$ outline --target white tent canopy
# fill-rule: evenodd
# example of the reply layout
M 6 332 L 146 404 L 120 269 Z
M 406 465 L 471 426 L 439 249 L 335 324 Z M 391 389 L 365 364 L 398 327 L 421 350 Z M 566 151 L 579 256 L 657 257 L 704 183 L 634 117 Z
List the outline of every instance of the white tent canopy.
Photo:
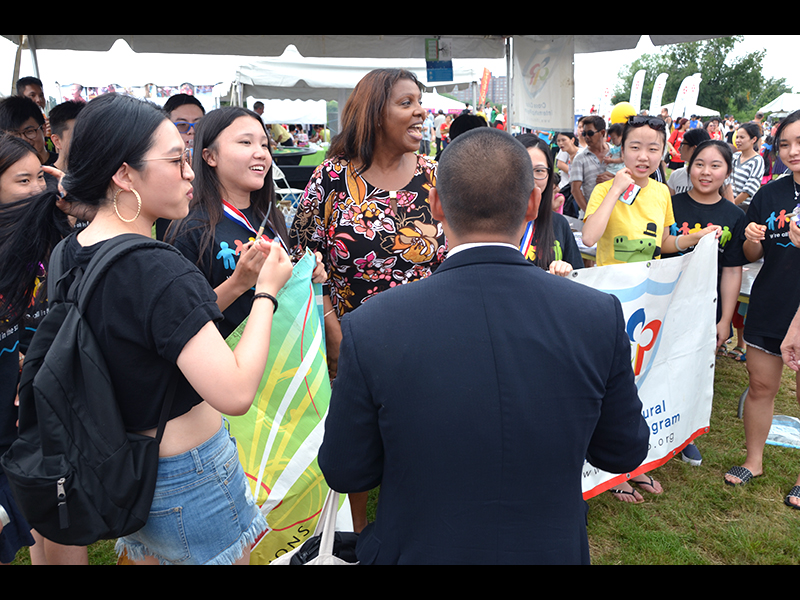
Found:
M 696 115 L 700 117 L 720 116 L 719 111 L 697 105 L 687 106 L 684 114 L 688 116 L 692 115 Z M 673 103 L 663 105 L 663 108 L 666 108 L 671 115 L 675 103 Z
M 263 99 L 264 109 L 264 116 L 269 118 L 270 122 L 293 124 L 325 124 L 327 120 L 327 108 L 325 100 L 299 100 L 277 99 Z M 251 111 L 258 98 L 247 98 L 246 105 Z
M 800 94 L 786 92 L 759 110 L 764 113 L 783 113 L 784 115 L 800 109 Z
M 280 57 L 260 59 L 239 67 L 236 74 L 235 84 L 240 87 L 241 98 L 248 97 L 278 99 L 309 99 L 342 100 L 342 91 L 346 90 L 344 99 L 367 73 L 377 68 L 404 68 L 413 72 L 426 88 L 452 89 L 455 85 L 479 81 L 482 75 L 473 69 L 459 66 L 458 59 L 454 59 L 454 79 L 450 82 L 428 82 L 425 59 L 394 58 L 369 63 L 357 58 L 304 58 L 294 45 L 289 45 Z
M 169 53 L 256 56 L 280 56 L 288 45 L 293 44 L 303 56 L 311 56 L 333 58 L 342 57 L 391 58 L 425 58 L 425 40 L 438 37 L 451 39 L 453 56 L 461 58 L 503 58 L 505 51 L 505 35 L 412 35 L 233 35 L 173 34 L 165 35 L 91 35 L 63 34 L 59 35 L 31 35 L 27 36 L 31 48 L 42 50 L 47 49 L 107 51 L 117 39 L 124 39 L 136 53 Z M 16 44 L 20 44 L 21 35 L 3 35 Z
M 441 110 L 446 113 L 450 111 L 460 110 L 464 110 L 467 106 L 462 102 L 438 94 L 435 89 L 431 92 L 427 92 L 423 93 L 422 104 L 423 108 L 435 111 Z
M 404 58 L 424 58 L 425 39 L 440 37 L 453 40 L 452 51 L 455 58 L 504 58 L 505 51 L 505 35 L 275 35 L 212 35 L 190 34 L 148 35 L 98 35 L 56 34 L 56 35 L 27 35 L 32 48 L 107 51 L 117 39 L 124 39 L 136 53 L 154 52 L 167 53 L 240 55 L 245 56 L 279 56 L 289 44 L 293 44 L 303 56 L 330 57 Z M 575 53 L 599 52 L 635 48 L 641 38 L 641 34 L 616 35 L 576 35 Z M 655 46 L 701 40 L 720 36 L 698 35 L 649 35 Z M 21 35 L 3 35 L 16 44 L 20 44 Z M 546 39 L 554 36 L 528 35 L 532 39 Z

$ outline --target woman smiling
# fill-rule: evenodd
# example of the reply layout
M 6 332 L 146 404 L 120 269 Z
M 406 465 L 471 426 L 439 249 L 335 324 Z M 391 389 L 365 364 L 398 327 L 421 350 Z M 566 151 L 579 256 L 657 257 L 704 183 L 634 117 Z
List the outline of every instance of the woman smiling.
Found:
M 443 230 L 431 215 L 427 192 L 435 185 L 436 161 L 418 154 L 426 112 L 421 106 L 422 88 L 412 72 L 399 69 L 380 69 L 368 73 L 356 86 L 342 112 L 340 133 L 333 138 L 327 160 L 317 168 L 305 190 L 291 230 L 292 244 L 322 252 L 328 273 L 328 291 L 324 299 L 328 366 L 331 379 L 336 377 L 341 330 L 338 320 L 373 296 L 395 286 L 415 281 L 430 275 L 444 258 L 446 249 Z M 350 495 L 355 531 L 360 531 L 366 524 L 366 493 Z
M 265 216 L 267 220 L 264 235 L 285 245 L 288 239 L 288 232 L 281 212 L 276 208 L 269 141 L 264 125 L 256 113 L 236 106 L 210 111 L 197 126 L 193 164 L 195 173 L 194 195 L 187 218 L 170 226 L 165 240 L 173 244 L 202 271 L 217 294 L 217 303 L 225 318 L 219 327 L 223 337 L 229 336 L 249 314 L 254 294 L 253 289 L 266 256 L 255 245 L 257 231 Z M 315 272 L 315 276 L 322 277 L 321 265 Z

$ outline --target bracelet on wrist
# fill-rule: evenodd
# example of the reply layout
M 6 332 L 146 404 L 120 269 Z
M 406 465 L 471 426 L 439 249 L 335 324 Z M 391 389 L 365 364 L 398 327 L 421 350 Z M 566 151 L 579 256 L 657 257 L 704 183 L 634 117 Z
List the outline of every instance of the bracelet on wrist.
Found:
M 252 300 L 251 305 L 257 299 L 266 298 L 271 300 L 273 304 L 273 315 L 277 311 L 278 307 L 278 302 L 276 298 L 270 294 L 264 292 L 255 294 Z

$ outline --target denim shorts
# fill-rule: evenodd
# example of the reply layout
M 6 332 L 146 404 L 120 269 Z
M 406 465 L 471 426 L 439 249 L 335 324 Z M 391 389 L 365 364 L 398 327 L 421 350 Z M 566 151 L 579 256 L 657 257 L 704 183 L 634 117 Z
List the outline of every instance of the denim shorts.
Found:
M 266 520 L 257 507 L 239 460 L 235 441 L 223 425 L 213 437 L 190 451 L 176 456 L 160 458 L 157 484 L 150 514 L 144 528 L 133 534 L 117 540 L 116 549 L 119 555 L 126 553 L 130 560 L 141 560 L 148 556 L 155 556 L 161 564 L 231 564 L 241 557 L 243 553 L 268 527 Z

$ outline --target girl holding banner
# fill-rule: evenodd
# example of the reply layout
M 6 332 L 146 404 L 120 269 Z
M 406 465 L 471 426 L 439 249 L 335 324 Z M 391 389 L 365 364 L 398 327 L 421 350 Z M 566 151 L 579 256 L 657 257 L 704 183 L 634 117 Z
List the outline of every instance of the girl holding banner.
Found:
M 712 223 L 721 227 L 723 232 L 718 241 L 718 251 L 716 319 L 717 327 L 716 347 L 725 355 L 725 343 L 730 335 L 731 322 L 736 308 L 742 280 L 742 266 L 748 262 L 743 253 L 742 246 L 745 223 L 745 213 L 722 196 L 722 190 L 732 170 L 732 152 L 726 143 L 718 140 L 709 140 L 705 131 L 700 129 L 687 132 L 684 141 L 693 135 L 703 134 L 707 139 L 689 153 L 687 170 L 691 181 L 690 190 L 672 196 L 672 204 L 676 223 L 671 227 L 673 236 L 699 228 L 699 223 Z M 703 459 L 695 444 L 691 443 L 682 450 L 682 460 L 694 466 L 699 466 Z M 665 258 L 678 255 L 664 254 Z
M 288 232 L 282 213 L 277 209 L 272 176 L 272 159 L 268 135 L 261 119 L 256 113 L 240 107 L 226 107 L 209 112 L 196 127 L 193 165 L 195 173 L 194 194 L 188 217 L 171 225 L 164 239 L 177 247 L 188 259 L 199 267 L 217 294 L 219 307 L 225 318 L 219 325 L 221 334 L 227 338 L 249 314 L 257 275 L 264 263 L 264 255 L 254 246 L 261 227 L 266 238 L 278 240 L 287 250 Z M 315 274 L 317 280 L 324 280 L 324 268 L 319 260 Z
M 657 117 L 630 116 L 622 134 L 622 155 L 625 165 L 612 180 L 596 185 L 588 204 L 582 235 L 584 244 L 590 246 L 597 244 L 597 266 L 645 261 L 661 258 L 661 252 L 682 252 L 698 243 L 707 232 L 718 231 L 720 227 L 709 227 L 681 236 L 671 235 L 670 228 L 675 222 L 669 190 L 666 185 L 650 178 L 659 167 L 667 141 L 665 121 Z M 642 496 L 626 481 L 609 491 L 620 501 L 637 503 L 643 502 Z M 646 474 L 640 474 L 630 482 L 649 492 L 658 494 L 663 491 L 661 485 Z

